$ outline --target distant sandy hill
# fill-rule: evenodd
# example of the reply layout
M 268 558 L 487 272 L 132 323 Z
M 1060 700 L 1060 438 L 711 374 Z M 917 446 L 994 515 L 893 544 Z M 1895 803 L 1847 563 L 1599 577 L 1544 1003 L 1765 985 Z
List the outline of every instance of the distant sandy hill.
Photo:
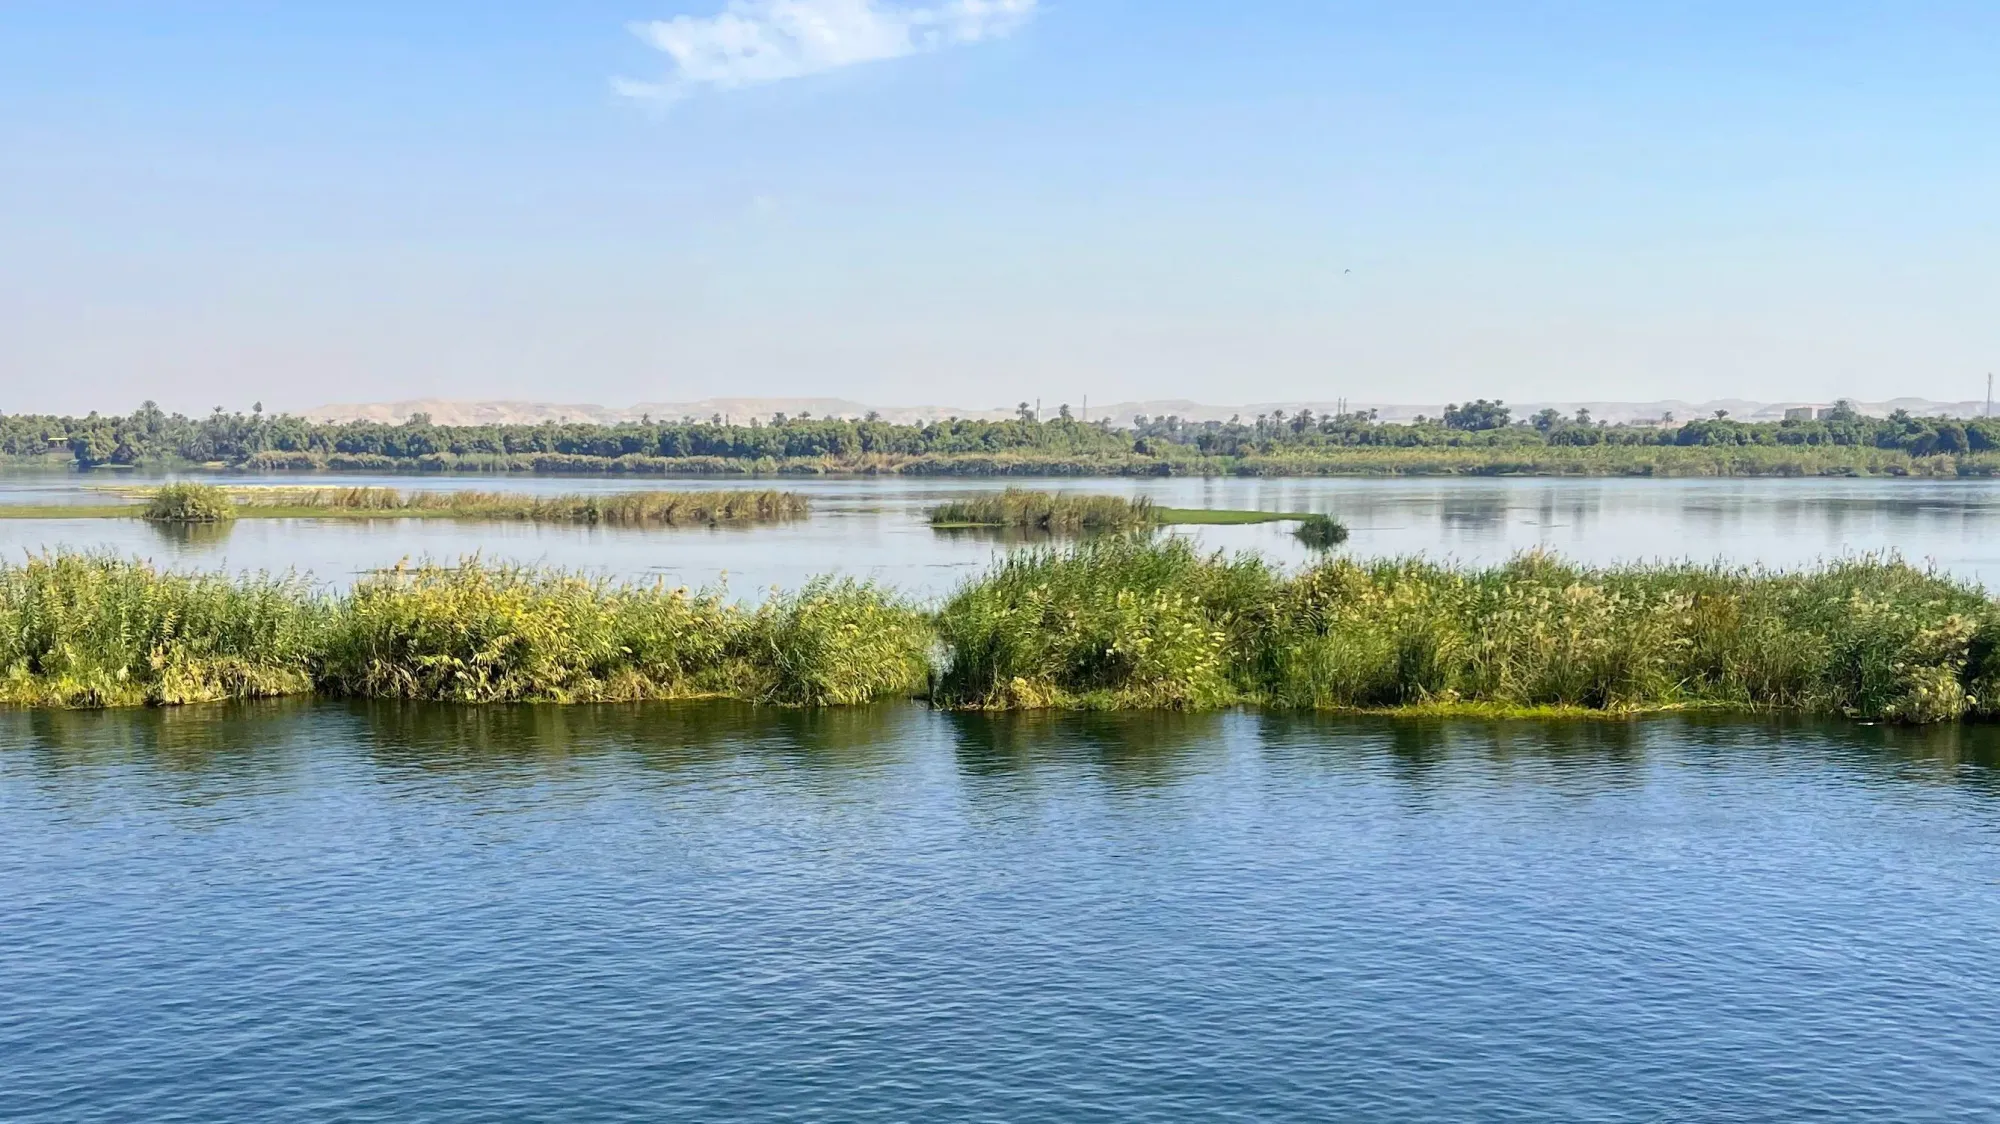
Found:
M 861 418 L 873 413 L 893 423 L 920 423 L 952 417 L 989 420 L 1014 416 L 1013 407 L 877 406 L 840 398 L 714 398 L 682 403 L 653 402 L 624 407 L 520 401 L 472 401 L 425 399 L 380 403 L 326 405 L 299 412 L 309 419 L 335 422 L 359 420 L 399 423 L 419 412 L 444 425 L 534 424 L 560 421 L 602 423 L 722 418 L 737 424 L 782 413 L 791 416 Z M 1683 421 L 1711 416 L 1720 409 L 1739 420 L 1778 420 L 1788 408 L 1828 406 L 1831 401 L 1766 403 L 1735 398 L 1702 402 L 1667 400 L 1647 402 L 1590 401 L 1509 402 L 1517 419 L 1549 407 L 1569 416 L 1584 408 L 1595 419 L 1611 422 Z M 1136 417 L 1178 417 L 1190 421 L 1251 419 L 1280 410 L 1291 416 L 1306 408 L 1319 415 L 1336 411 L 1336 400 L 1255 403 L 1237 406 L 1210 405 L 1187 400 L 1150 400 L 1113 403 L 1091 407 L 1087 418 L 1130 426 Z M 1901 409 L 1918 416 L 1978 417 L 1985 409 L 1982 401 L 1943 402 L 1914 398 L 1858 404 L 1863 413 L 1879 416 Z M 1442 414 L 1446 404 L 1390 404 L 1349 401 L 1349 409 L 1375 409 L 1383 420 L 1401 421 Z M 1045 403 L 1044 416 L 1052 416 L 1058 407 Z

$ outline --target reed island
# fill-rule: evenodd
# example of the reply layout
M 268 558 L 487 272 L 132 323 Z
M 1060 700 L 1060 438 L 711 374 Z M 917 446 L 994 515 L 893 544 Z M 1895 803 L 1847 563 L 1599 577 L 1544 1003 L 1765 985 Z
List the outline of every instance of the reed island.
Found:
M 2000 715 L 2000 607 L 1979 588 L 1887 558 L 1848 560 L 1793 572 L 1683 564 L 1588 568 L 1536 553 L 1488 568 L 1337 557 L 1291 571 L 1253 555 L 1207 554 L 1176 537 L 1113 535 L 1007 554 L 939 604 L 921 604 L 874 584 L 827 578 L 751 605 L 707 592 L 484 564 L 396 566 L 335 591 L 296 577 L 172 572 L 127 558 L 56 552 L 0 563 L 0 703 L 36 707 L 162 705 L 301 694 L 477 703 L 572 703 L 715 697 L 808 708 L 917 697 L 941 707 L 992 710 L 1258 707 L 1428 713 L 1616 715 L 1691 708 L 1797 712 L 1919 724 Z
M 118 502 L 87 505 L 21 505 L 0 507 L 0 518 L 137 518 L 161 524 L 219 524 L 242 518 L 422 518 L 654 527 L 745 525 L 783 522 L 808 517 L 810 502 L 799 493 L 770 490 L 630 491 L 549 495 L 463 490 L 406 491 L 381 487 L 228 487 L 196 481 L 177 481 L 154 489 L 121 495 Z

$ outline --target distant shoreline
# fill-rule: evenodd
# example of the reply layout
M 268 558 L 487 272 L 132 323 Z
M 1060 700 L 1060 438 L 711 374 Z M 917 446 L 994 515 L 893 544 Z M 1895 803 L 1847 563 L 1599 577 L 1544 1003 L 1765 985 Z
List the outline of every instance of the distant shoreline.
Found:
M 322 424 L 287 415 L 215 413 L 199 418 L 167 414 L 149 403 L 127 416 L 0 415 L 0 458 L 50 467 L 65 458 L 80 469 L 169 468 L 258 473 L 532 474 L 661 477 L 867 475 L 1002 477 L 1233 476 L 1861 476 L 1982 477 L 2000 474 L 2000 421 L 1895 413 L 1885 418 L 1866 417 L 1851 402 L 1774 421 L 1737 421 L 1724 410 L 1690 420 L 1609 425 L 1582 409 L 1568 416 L 1549 408 L 1521 419 L 1503 402 L 1480 399 L 1406 422 L 1384 421 L 1367 411 L 1272 413 L 1250 420 L 1196 421 L 1174 415 L 1138 417 L 1129 429 L 1071 415 L 1066 406 L 1046 421 L 1025 404 L 1014 418 L 917 424 L 775 414 L 765 420 L 446 426 L 418 413 L 399 423 Z
M 345 475 L 490 477 L 687 479 L 812 477 L 851 478 L 878 476 L 1049 479 L 1072 478 L 1382 478 L 1442 477 L 1691 478 L 1851 478 L 1986 479 L 2000 476 L 2000 453 L 1919 456 L 1873 448 L 1794 450 L 1756 448 L 1720 450 L 1643 447 L 1613 454 L 1548 449 L 1491 451 L 1367 450 L 1324 456 L 1266 456 L 1182 459 L 1115 457 L 1088 460 L 1058 457 L 990 456 L 899 458 L 765 458 L 761 459 L 543 456 L 527 457 L 432 456 L 413 459 L 338 455 L 316 459 L 252 460 L 237 465 L 170 460 L 78 470 L 67 457 L 0 457 L 0 471 L 70 472 L 114 478 L 134 469 L 205 473 L 221 479 L 248 474 L 335 478 Z

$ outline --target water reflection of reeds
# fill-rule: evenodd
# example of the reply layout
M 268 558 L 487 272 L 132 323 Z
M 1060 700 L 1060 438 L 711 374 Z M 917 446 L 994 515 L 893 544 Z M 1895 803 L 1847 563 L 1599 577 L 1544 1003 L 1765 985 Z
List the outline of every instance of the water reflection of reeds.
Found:
M 164 544 L 175 551 L 215 547 L 227 541 L 234 527 L 233 521 L 201 522 L 171 522 L 148 520 L 144 525 Z
M 718 701 L 548 706 L 280 700 L 99 711 L 0 710 L 0 753 L 51 784 L 81 783 L 79 794 L 134 767 L 158 776 L 181 803 L 197 805 L 278 785 L 300 786 L 328 767 L 356 765 L 384 777 L 419 775 L 514 783 L 601 769 L 664 780 L 718 775 L 847 778 L 894 776 L 913 769 L 942 740 L 958 773 L 975 780 L 1088 778 L 1140 790 L 1183 783 L 1247 752 L 1269 771 L 1382 773 L 1421 790 L 1478 776 L 1508 778 L 1508 783 L 1584 792 L 1641 785 L 1666 766 L 1724 773 L 1750 765 L 1768 775 L 1835 769 L 1880 785 L 1947 785 L 2000 795 L 2000 724 L 1965 723 L 1918 727 L 1770 715 L 1687 714 L 1605 719 L 1485 719 L 1274 712 L 934 712 L 907 702 L 833 710 L 794 710 Z
M 495 765 L 552 764 L 615 758 L 653 771 L 670 772 L 748 755 L 788 768 L 836 768 L 881 764 L 886 754 L 905 741 L 910 722 L 922 719 L 921 708 L 899 703 L 817 710 L 760 707 L 728 699 L 562 706 L 513 705 L 479 706 L 408 702 L 358 702 L 347 704 L 364 725 L 369 756 L 380 765 L 433 772 L 474 771 Z
M 987 777 L 1025 774 L 1044 768 L 1090 766 L 1119 781 L 1143 784 L 1167 783 L 1187 774 L 1196 760 L 1219 749 L 1225 723 L 1241 716 L 1215 712 L 1135 711 L 1102 713 L 1048 712 L 944 712 L 960 769 L 969 775 Z

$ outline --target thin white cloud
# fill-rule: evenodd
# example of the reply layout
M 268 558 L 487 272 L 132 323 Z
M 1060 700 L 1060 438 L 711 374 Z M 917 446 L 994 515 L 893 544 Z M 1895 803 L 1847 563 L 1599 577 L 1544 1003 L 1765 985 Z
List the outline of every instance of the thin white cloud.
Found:
M 710 17 L 684 16 L 634 25 L 634 32 L 672 61 L 672 72 L 660 82 L 614 81 L 614 90 L 628 97 L 673 100 L 701 90 L 729 90 L 816 74 L 856 64 L 896 58 L 1009 35 L 1034 17 L 1038 0 L 948 0 L 925 7 L 875 0 L 730 0 L 723 11 Z

